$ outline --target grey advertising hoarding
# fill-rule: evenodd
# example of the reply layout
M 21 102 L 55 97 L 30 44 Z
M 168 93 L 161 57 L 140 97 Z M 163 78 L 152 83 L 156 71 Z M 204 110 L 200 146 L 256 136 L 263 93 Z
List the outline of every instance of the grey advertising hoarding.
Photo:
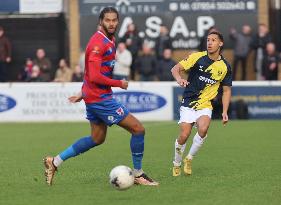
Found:
M 120 25 L 116 36 L 122 37 L 126 31 L 127 25 L 132 21 L 137 25 L 139 35 L 154 45 L 154 40 L 158 37 L 160 25 L 162 24 L 167 26 L 169 30 L 169 34 L 172 39 L 172 45 L 174 49 L 193 49 L 198 47 L 201 38 L 209 27 L 214 25 L 225 35 L 225 47 L 229 48 L 231 44 L 228 36 L 230 27 L 234 27 L 239 30 L 243 24 L 249 24 L 255 32 L 257 24 L 257 15 L 258 5 L 257 0 L 176 0 L 87 0 L 79 0 L 80 14 L 80 21 L 81 43 L 82 48 L 85 48 L 89 38 L 97 28 L 98 20 L 98 16 L 101 9 L 107 6 L 113 6 L 117 8 L 120 14 Z

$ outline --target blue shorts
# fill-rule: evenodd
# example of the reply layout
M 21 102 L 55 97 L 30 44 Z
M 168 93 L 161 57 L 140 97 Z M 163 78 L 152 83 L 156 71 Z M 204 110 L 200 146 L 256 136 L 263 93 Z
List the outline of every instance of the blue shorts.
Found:
M 86 104 L 86 113 L 87 117 L 86 117 L 90 122 L 98 124 L 102 122 L 110 126 L 114 124 L 117 124 L 126 117 L 129 113 L 128 109 L 123 105 L 112 98 L 112 99 L 107 100 L 96 103 L 88 104 Z

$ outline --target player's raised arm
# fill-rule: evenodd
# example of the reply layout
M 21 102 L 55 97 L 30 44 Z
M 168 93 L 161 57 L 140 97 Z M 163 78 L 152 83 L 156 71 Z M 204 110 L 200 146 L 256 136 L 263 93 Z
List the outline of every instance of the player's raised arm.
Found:
M 229 86 L 223 86 L 222 104 L 223 104 L 222 120 L 223 125 L 225 125 L 228 121 L 228 115 L 227 113 L 229 106 L 231 98 L 231 87 Z
M 183 66 L 179 63 L 175 65 L 171 70 L 172 74 L 174 78 L 181 87 L 185 87 L 189 84 L 187 80 L 182 78 L 180 74 L 183 70 L 184 72 L 184 70 Z

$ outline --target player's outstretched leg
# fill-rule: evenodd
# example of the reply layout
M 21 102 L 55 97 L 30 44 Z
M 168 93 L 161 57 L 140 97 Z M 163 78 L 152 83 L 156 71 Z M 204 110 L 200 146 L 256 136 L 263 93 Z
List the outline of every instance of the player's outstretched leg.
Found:
M 55 157 L 48 156 L 43 159 L 45 168 L 45 171 L 46 181 L 48 185 L 52 185 L 54 176 L 56 171 L 57 171 L 57 167 L 61 165 L 63 161 L 64 161 L 72 157 L 74 157 L 89 150 L 90 149 L 98 145 L 98 144 L 94 142 L 91 136 L 89 136 L 81 138 L 58 155 Z
M 63 162 L 72 157 L 74 157 L 83 153 L 94 147 L 95 147 L 103 143 L 105 139 L 107 130 L 107 126 L 103 123 L 95 124 L 96 123 L 91 123 L 91 128 L 92 132 L 91 136 L 83 137 L 78 140 L 73 144 L 66 149 L 55 157 L 53 157 L 49 156 L 44 158 L 44 162 L 45 170 L 46 181 L 48 185 L 52 185 L 54 176 L 57 169 Z
M 146 174 L 144 172 L 142 169 L 142 162 L 144 150 L 144 136 L 145 130 L 141 123 L 132 115 L 128 114 L 118 125 L 124 128 L 130 132 L 132 133 L 131 142 L 130 140 L 130 145 L 132 156 L 133 164 L 134 166 L 135 184 L 145 185 L 152 186 L 156 186 L 160 184 L 151 178 Z

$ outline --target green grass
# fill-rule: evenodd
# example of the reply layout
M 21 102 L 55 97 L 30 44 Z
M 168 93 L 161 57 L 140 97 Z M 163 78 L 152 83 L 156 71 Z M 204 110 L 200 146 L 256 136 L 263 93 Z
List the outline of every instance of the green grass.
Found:
M 147 131 L 143 167 L 146 172 L 161 183 L 159 187 L 151 187 L 135 186 L 126 191 L 118 191 L 112 188 L 108 182 L 108 174 L 114 166 L 122 164 L 131 166 L 131 159 L 129 145 L 130 136 L 127 132 L 116 126 L 109 128 L 106 143 L 78 157 L 71 159 L 63 164 L 55 178 L 55 184 L 51 187 L 46 186 L 43 176 L 42 158 L 47 154 L 55 155 L 71 144 L 77 139 L 89 133 L 89 125 L 86 123 L 14 123 L 0 124 L 0 204 L 7 205 L 25 204 L 29 205 L 58 204 L 70 205 L 75 204 L 143 204 L 148 205 L 153 204 L 221 204 L 226 205 L 237 204 L 281 204 L 281 148 L 280 121 L 232 121 L 224 128 L 219 121 L 213 121 L 209 130 L 208 139 L 193 162 L 193 173 L 191 177 L 181 176 L 175 179 L 171 175 L 171 170 L 175 137 L 178 133 L 178 127 L 176 122 L 156 122 L 144 123 Z

